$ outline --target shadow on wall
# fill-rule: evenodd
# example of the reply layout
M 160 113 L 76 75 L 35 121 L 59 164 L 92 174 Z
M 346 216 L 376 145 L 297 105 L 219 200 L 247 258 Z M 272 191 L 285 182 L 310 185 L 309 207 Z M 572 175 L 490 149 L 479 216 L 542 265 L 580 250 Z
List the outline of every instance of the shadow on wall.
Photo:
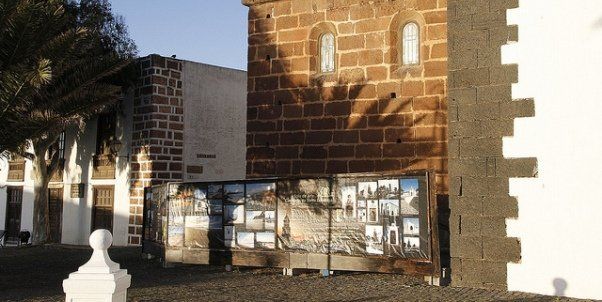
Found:
M 593 28 L 596 29 L 602 29 L 602 17 L 601 17 L 593 24 Z
M 85 185 L 83 198 L 73 198 L 71 203 L 64 203 L 64 206 L 74 207 L 76 208 L 65 213 L 77 213 L 78 217 L 79 232 L 74 238 L 78 244 L 87 244 L 86 239 L 90 235 L 90 230 L 82 226 L 90 225 L 88 223 L 89 212 L 91 214 L 90 206 L 87 202 L 87 192 L 89 184 L 88 181 L 90 179 L 94 152 L 96 139 L 96 119 L 87 121 L 83 129 L 74 128 L 75 136 L 70 150 L 76 150 L 75 163 L 76 168 L 75 172 L 81 175 L 70 175 L 68 180 L 72 185 L 77 185 L 76 181 Z
M 251 20 L 249 26 L 249 63 L 247 161 L 247 176 L 258 177 L 269 175 L 318 175 L 355 172 L 404 172 L 431 169 L 439 173 L 446 169 L 444 155 L 447 151 L 441 139 L 446 135 L 446 127 L 421 127 L 436 125 L 441 118 L 435 111 L 440 109 L 422 108 L 415 112 L 415 106 L 424 106 L 424 102 L 418 102 L 409 88 L 406 92 L 402 87 L 405 80 L 412 80 L 412 76 L 395 77 L 373 73 L 361 63 L 364 59 L 366 67 L 371 64 L 369 54 L 364 48 L 358 48 L 356 64 L 343 63 L 342 55 L 334 53 L 336 70 L 332 73 L 320 73 L 317 35 L 313 38 L 312 29 L 307 29 L 307 37 L 300 41 L 292 38 L 288 41 L 282 39 L 283 33 L 274 30 L 274 22 L 270 15 L 261 15 L 261 9 L 250 10 Z M 384 53 L 382 61 L 389 64 Z M 337 36 L 337 44 L 343 40 Z
M 566 294 L 566 290 L 568 287 L 568 283 L 562 278 L 555 278 L 553 281 L 553 285 L 555 289 L 555 291 L 554 295 L 557 296 L 565 296 Z

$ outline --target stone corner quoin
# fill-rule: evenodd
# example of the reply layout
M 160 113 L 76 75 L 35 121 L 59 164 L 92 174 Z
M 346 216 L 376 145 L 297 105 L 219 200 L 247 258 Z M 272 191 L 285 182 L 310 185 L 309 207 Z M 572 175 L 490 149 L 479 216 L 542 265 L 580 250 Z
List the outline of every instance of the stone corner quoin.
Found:
M 536 158 L 504 158 L 502 140 L 503 136 L 513 136 L 515 118 L 534 116 L 534 100 L 512 100 L 512 84 L 518 81 L 518 65 L 502 65 L 501 60 L 501 46 L 517 40 L 517 26 L 507 26 L 506 11 L 518 7 L 518 0 L 493 1 L 479 0 L 448 0 L 449 104 L 449 164 L 451 217 L 450 221 L 452 285 L 503 289 L 507 289 L 507 263 L 521 261 L 521 245 L 519 239 L 506 237 L 506 219 L 518 217 L 517 200 L 509 195 L 509 178 L 522 177 L 532 177 L 537 165 Z

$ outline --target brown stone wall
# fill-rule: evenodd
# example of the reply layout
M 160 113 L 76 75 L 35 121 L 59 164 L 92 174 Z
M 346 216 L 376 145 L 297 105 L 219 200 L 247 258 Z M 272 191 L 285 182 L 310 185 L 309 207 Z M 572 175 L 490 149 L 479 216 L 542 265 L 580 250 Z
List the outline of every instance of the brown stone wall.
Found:
M 517 28 L 506 26 L 506 9 L 518 7 L 518 0 L 450 0 L 448 10 L 449 42 L 449 170 L 451 183 L 450 194 L 451 215 L 450 220 L 452 285 L 507 289 L 507 263 L 520 261 L 521 253 L 519 239 L 508 238 L 506 232 L 506 218 L 516 217 L 518 213 L 517 200 L 508 194 L 510 177 L 533 177 L 536 170 L 536 159 L 530 158 L 509 159 L 503 157 L 502 137 L 513 135 L 514 118 L 532 116 L 534 112 L 533 100 L 512 100 L 511 84 L 518 81 L 517 65 L 501 65 L 501 45 L 517 40 Z
M 130 214 L 128 236 L 128 245 L 141 245 L 144 188 L 170 181 L 182 181 L 182 164 L 184 116 L 183 111 L 182 84 L 181 80 L 182 68 L 182 63 L 178 60 L 166 58 L 156 55 L 139 59 L 140 71 L 140 77 L 134 92 L 134 109 L 131 157 L 130 204 Z
M 437 173 L 437 193 L 447 193 L 447 36 L 446 0 L 364 1 L 357 0 L 335 1 L 322 0 L 266 1 L 244 0 L 249 7 L 247 177 L 303 175 L 316 175 L 363 172 L 407 172 L 419 170 L 431 170 Z M 419 24 L 421 37 L 421 65 L 408 68 L 400 64 L 400 30 L 409 20 Z M 318 39 L 324 31 L 333 31 L 336 38 L 336 72 L 329 74 L 319 74 Z

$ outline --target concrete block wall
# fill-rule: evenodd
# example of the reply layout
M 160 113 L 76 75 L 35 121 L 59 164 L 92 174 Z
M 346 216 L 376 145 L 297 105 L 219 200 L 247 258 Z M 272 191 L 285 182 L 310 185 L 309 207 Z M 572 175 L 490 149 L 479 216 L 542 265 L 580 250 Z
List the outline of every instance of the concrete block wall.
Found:
M 182 85 L 182 64 L 180 60 L 162 57 L 158 55 L 151 55 L 139 60 L 140 68 L 140 77 L 134 93 L 134 108 L 131 159 L 130 213 L 128 235 L 128 244 L 137 245 L 141 243 L 144 192 L 144 188 L 165 182 L 182 180 L 183 164 L 183 143 L 184 119 Z
M 449 0 L 448 5 L 449 99 L 449 163 L 451 216 L 450 221 L 452 285 L 503 289 L 507 289 L 507 263 L 521 261 L 521 245 L 519 239 L 506 236 L 506 219 L 517 217 L 518 213 L 517 199 L 509 195 L 509 178 L 522 177 L 535 177 L 537 169 L 537 160 L 533 158 L 504 158 L 503 153 L 502 137 L 513 135 L 515 118 L 534 116 L 534 100 L 524 99 L 512 100 L 512 84 L 518 82 L 518 70 L 516 65 L 503 65 L 501 61 L 501 46 L 517 40 L 517 28 L 506 24 L 506 10 L 517 7 L 519 0 Z
M 317 0 L 244 0 L 243 4 L 249 6 L 247 177 L 302 175 L 318 175 L 355 172 L 407 172 L 419 170 L 429 170 L 437 173 L 437 193 L 447 194 L 447 49 L 446 0 L 418 1 L 365 1 L 355 0 L 339 1 Z M 409 20 L 419 23 L 421 38 L 421 65 L 409 68 L 400 65 L 400 30 Z M 334 33 L 336 46 L 336 72 L 329 74 L 318 73 L 318 42 L 320 35 L 328 31 Z

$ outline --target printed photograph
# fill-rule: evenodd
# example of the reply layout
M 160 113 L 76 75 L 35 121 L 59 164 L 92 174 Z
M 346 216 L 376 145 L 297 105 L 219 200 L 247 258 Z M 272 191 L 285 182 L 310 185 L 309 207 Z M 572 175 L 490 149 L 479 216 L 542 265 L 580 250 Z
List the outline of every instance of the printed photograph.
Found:
M 275 229 L 276 217 L 276 211 L 265 211 L 264 214 L 264 228 L 267 230 L 273 230 Z
M 209 229 L 210 221 L 210 220 L 209 216 L 203 215 L 199 215 L 201 216 L 188 216 L 186 217 L 185 226 L 186 228 L 203 229 Z
M 224 240 L 227 241 L 234 241 L 235 239 L 235 226 L 225 226 L 224 229 Z
M 235 235 L 235 226 L 225 226 L 224 229 L 224 246 L 232 248 L 236 246 Z
M 401 179 L 401 194 L 400 198 L 401 200 L 400 211 L 402 215 L 417 215 L 419 212 L 419 183 L 418 179 Z
M 380 207 L 380 211 L 381 215 L 394 216 L 398 216 L 399 214 L 399 207 L 400 201 L 397 199 L 384 199 L 386 200 L 381 200 L 379 201 Z
M 347 187 L 342 187 L 341 192 L 341 204 L 343 212 L 343 218 L 356 218 L 356 186 L 345 186 Z
M 184 227 L 180 226 L 169 226 L 168 229 L 168 245 L 171 246 L 183 246 L 184 242 Z
M 222 199 L 223 197 L 223 190 L 222 185 L 220 185 L 210 184 L 208 187 L 207 198 L 210 199 Z
M 368 204 L 367 213 L 368 217 L 367 221 L 371 223 L 378 222 L 379 218 L 379 207 L 378 200 L 368 200 Z
M 406 235 L 414 236 L 418 236 L 420 235 L 419 222 L 419 218 L 403 218 L 403 234 Z
M 275 233 L 273 232 L 258 232 L 257 234 L 256 232 L 256 237 L 257 247 L 260 248 L 271 249 L 275 249 Z
M 367 221 L 367 213 L 365 208 L 360 208 L 362 209 L 358 209 L 358 222 L 361 222 L 366 223 Z
M 194 207 L 193 211 L 195 214 L 196 215 L 209 215 L 209 207 L 208 200 L 204 198 L 202 199 L 196 199 L 195 197 L 194 203 Z
M 246 229 L 253 230 L 263 230 L 264 228 L 264 217 L 265 219 L 264 211 L 246 211 Z
M 222 220 L 222 216 L 218 215 L 211 215 L 213 216 L 208 216 L 209 218 L 209 229 L 215 230 L 218 229 L 222 229 L 222 224 L 223 226 Z
M 390 225 L 385 228 L 387 228 L 386 235 L 386 240 L 388 244 L 393 245 L 398 245 L 399 243 L 399 227 L 396 225 Z
M 366 238 L 366 252 L 370 254 L 383 254 L 383 226 L 377 226 L 367 225 L 365 234 Z
M 385 180 L 379 180 L 378 183 L 378 194 L 379 198 L 384 199 L 395 199 L 399 198 L 400 194 L 399 185 L 399 180 L 397 179 L 389 179 Z
M 207 190 L 199 188 L 196 188 L 194 192 L 194 212 L 205 212 L 207 215 Z
M 404 237 L 403 242 L 404 251 L 409 252 L 419 252 L 420 250 L 420 237 Z
M 224 216 L 224 223 L 227 224 L 244 224 L 245 220 L 245 218 L 244 205 L 225 205 L 224 207 L 225 211 Z
M 367 205 L 366 200 L 360 199 L 358 200 L 357 201 L 357 208 L 366 208 Z
M 236 240 L 239 247 L 246 248 L 255 248 L 255 233 L 249 232 L 238 232 L 236 235 L 237 240 Z
M 209 215 L 222 215 L 223 213 L 223 209 L 222 207 L 223 203 L 221 199 L 210 199 L 209 202 Z
M 357 199 L 376 199 L 378 198 L 377 194 L 377 190 L 378 184 L 375 180 L 375 182 L 359 182 L 358 184 Z
M 225 202 L 233 204 L 244 204 L 244 184 L 228 184 L 224 185 L 224 194 L 223 192 Z
M 246 205 L 248 209 L 255 210 L 276 210 L 276 196 L 275 191 L 276 183 L 252 183 L 250 184 L 246 184 Z

